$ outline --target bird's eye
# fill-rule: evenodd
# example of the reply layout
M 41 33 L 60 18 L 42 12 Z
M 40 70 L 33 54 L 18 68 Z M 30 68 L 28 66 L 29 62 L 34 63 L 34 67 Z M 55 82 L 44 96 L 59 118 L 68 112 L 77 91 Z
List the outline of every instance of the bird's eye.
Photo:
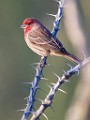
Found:
M 30 25 L 30 22 L 27 24 Z

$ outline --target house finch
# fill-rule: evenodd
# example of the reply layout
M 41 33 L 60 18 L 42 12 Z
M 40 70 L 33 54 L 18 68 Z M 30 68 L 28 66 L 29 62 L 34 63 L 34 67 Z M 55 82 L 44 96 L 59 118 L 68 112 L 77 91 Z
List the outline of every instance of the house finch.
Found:
M 27 20 L 26 18 L 21 26 L 22 29 L 23 27 L 24 31 L 24 35 L 25 41 L 29 48 L 31 48 L 34 52 L 43 57 L 46 56 L 53 55 L 58 56 L 62 56 L 66 58 L 75 63 L 79 64 L 82 61 L 76 57 L 68 52 L 67 51 L 64 47 L 62 43 L 54 36 L 53 36 L 49 30 L 45 27 L 37 20 L 33 18 L 27 18 Z

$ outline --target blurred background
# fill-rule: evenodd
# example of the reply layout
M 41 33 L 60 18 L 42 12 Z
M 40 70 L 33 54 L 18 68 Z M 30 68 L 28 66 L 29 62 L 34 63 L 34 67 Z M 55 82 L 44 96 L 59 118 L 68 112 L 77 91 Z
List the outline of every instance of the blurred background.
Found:
M 51 13 L 55 14 L 57 11 L 57 3 L 53 0 L 7 0 L 9 1 L 4 0 L 0 0 L 0 119 L 3 120 L 20 120 L 21 117 L 23 113 L 16 111 L 25 108 L 26 101 L 23 99 L 28 96 L 30 86 L 23 84 L 24 82 L 28 82 L 33 80 L 35 72 L 35 70 L 31 67 L 33 67 L 31 64 L 35 63 L 40 61 L 40 57 L 31 51 L 24 42 L 23 31 L 20 27 L 20 26 L 25 18 L 32 17 L 36 18 L 39 20 L 51 31 L 53 27 L 52 25 L 52 21 L 55 20 L 51 17 L 46 15 L 46 13 Z M 83 40 L 81 44 L 80 42 L 80 38 L 77 33 L 74 39 L 75 39 L 76 36 L 78 42 L 73 44 L 70 39 L 74 37 L 69 37 L 69 33 L 68 31 L 69 27 L 71 28 L 71 26 L 68 26 L 67 27 L 68 23 L 72 23 L 72 26 L 75 25 L 75 24 L 72 18 L 68 19 L 69 13 L 65 12 L 63 18 L 61 22 L 61 31 L 58 32 L 58 37 L 64 45 L 68 51 L 76 55 L 77 56 L 82 58 L 83 56 L 82 52 L 82 48 L 85 48 L 85 52 L 86 50 L 88 55 L 89 54 L 90 48 L 89 49 L 90 42 L 89 37 L 90 39 L 90 1 L 88 0 L 87 1 L 83 0 L 75 0 L 76 4 L 78 16 L 79 24 L 83 34 L 84 32 L 84 38 L 86 41 Z M 70 77 L 70 83 L 64 84 L 61 88 L 69 93 L 68 94 L 68 95 L 58 92 L 55 96 L 53 103 L 53 105 L 55 112 L 53 112 L 51 108 L 48 108 L 45 112 L 49 119 L 50 120 L 64 120 L 67 111 L 74 95 L 75 90 L 80 78 L 81 74 L 77 77 L 75 74 L 71 79 Z M 52 74 L 53 72 L 61 76 L 63 72 L 63 69 L 68 70 L 69 68 L 66 63 L 69 62 L 70 64 L 74 64 L 69 61 L 63 58 L 57 57 L 49 57 L 47 63 L 48 61 L 49 66 L 46 66 L 43 72 L 44 76 L 49 80 L 47 81 L 42 81 L 41 80 L 40 85 L 48 94 L 49 90 L 50 89 L 46 86 L 51 81 L 56 82 L 56 77 Z M 70 15 L 76 15 L 76 13 L 75 12 L 69 9 L 72 9 L 71 5 L 70 5 L 66 3 L 66 7 L 64 8 L 67 12 L 68 8 L 71 12 Z M 36 97 L 37 98 L 39 98 L 44 99 L 46 95 L 41 91 L 38 91 Z M 40 103 L 36 102 L 34 107 L 38 108 L 40 104 Z M 77 31 L 76 29 L 72 27 L 72 31 Z M 46 118 L 42 117 L 40 118 L 43 120 Z M 81 47 L 81 45 L 83 46 L 85 47 Z M 72 40 L 73 41 L 75 42 L 75 40 Z

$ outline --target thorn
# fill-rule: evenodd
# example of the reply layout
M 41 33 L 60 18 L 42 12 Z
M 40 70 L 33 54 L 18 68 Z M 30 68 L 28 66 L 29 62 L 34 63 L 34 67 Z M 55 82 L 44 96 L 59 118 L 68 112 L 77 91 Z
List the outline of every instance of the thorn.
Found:
M 86 55 L 84 50 L 82 50 L 84 61 L 86 59 Z
M 58 28 L 58 31 L 62 29 L 63 28 Z
M 59 30 L 62 30 L 63 28 L 64 27 L 60 27 Z
M 62 15 L 58 18 L 58 20 L 62 20 L 60 19 L 64 16 Z
M 59 88 L 58 89 L 58 90 L 66 94 L 67 94 L 67 92 Z
M 38 86 L 33 89 L 37 90 L 35 89 L 40 89 L 40 87 Z
M 59 31 L 60 29 L 61 28 L 56 29 Z
M 71 82 L 68 80 L 63 80 L 66 82 Z
M 51 85 L 55 85 L 55 83 L 50 82 Z
M 51 90 L 52 88 L 48 83 L 47 85 Z
M 73 67 L 68 63 L 67 64 L 72 70 Z
M 48 15 L 56 18 L 56 15 L 52 14 L 46 13 Z
M 64 74 L 66 74 L 66 71 L 63 69 Z
M 77 77 L 80 73 L 79 69 L 78 68 L 75 72 L 77 72 Z
M 48 120 L 48 117 L 44 114 L 46 113 L 42 113 L 42 114 L 46 119 L 47 120 Z
M 22 84 L 28 84 L 32 85 L 34 83 L 30 82 L 25 82 Z
M 32 66 L 32 69 L 37 70 L 37 66 Z
M 30 97 L 26 97 L 25 99 L 24 97 L 24 100 L 28 100 L 29 98 Z
M 43 100 L 39 99 L 38 99 L 42 104 L 43 102 Z
M 60 78 L 57 74 L 53 73 L 58 79 L 59 81 L 60 79 Z
M 54 21 L 53 25 L 55 28 L 56 25 Z
M 44 78 L 40 78 L 43 80 L 47 80 L 49 79 L 42 77 Z
M 30 64 L 31 66 L 34 65 L 39 65 L 40 63 L 39 62 L 37 63 Z
M 25 110 L 26 109 L 23 109 L 19 110 L 16 111 L 20 112 L 24 112 Z

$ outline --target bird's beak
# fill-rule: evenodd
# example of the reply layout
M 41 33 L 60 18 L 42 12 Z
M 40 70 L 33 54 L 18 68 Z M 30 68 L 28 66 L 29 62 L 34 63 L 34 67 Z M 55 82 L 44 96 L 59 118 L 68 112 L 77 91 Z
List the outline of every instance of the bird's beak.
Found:
M 19 27 L 22 28 L 23 28 L 23 29 L 27 27 L 27 26 L 23 24 Z

